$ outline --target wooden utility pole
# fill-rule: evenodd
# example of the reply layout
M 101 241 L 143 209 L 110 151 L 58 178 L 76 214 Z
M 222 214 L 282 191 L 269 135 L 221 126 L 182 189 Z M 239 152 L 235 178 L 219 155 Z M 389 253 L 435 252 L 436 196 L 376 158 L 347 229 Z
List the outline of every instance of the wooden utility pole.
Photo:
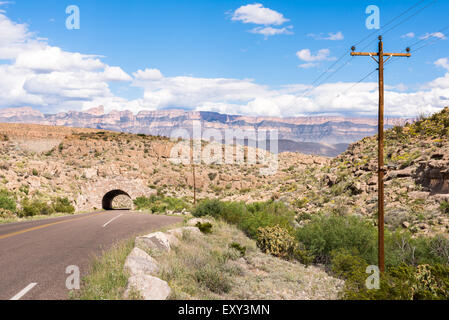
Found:
M 196 205 L 196 181 L 195 166 L 195 162 L 194 151 L 195 153 L 194 146 L 194 142 L 192 138 L 191 143 L 191 156 L 192 166 L 193 184 L 193 204 Z
M 385 173 L 384 160 L 384 63 L 392 57 L 410 57 L 409 48 L 406 49 L 407 53 L 383 53 L 383 47 L 382 36 L 379 36 L 378 52 L 354 52 L 355 48 L 353 45 L 352 49 L 351 56 L 369 56 L 378 63 L 379 67 L 378 69 L 379 73 L 379 98 L 378 121 L 378 266 L 382 274 L 385 270 L 384 247 L 384 177 Z M 389 58 L 384 60 L 384 56 Z M 377 55 L 378 59 L 375 58 Z

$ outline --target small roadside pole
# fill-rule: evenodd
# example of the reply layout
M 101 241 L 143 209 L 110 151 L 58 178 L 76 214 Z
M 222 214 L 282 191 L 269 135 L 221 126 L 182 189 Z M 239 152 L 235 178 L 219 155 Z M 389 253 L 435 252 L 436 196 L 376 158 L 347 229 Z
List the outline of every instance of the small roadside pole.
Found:
M 194 142 L 192 138 L 191 141 L 191 158 L 192 166 L 193 184 L 193 204 L 196 205 L 196 180 L 195 167 L 194 150 Z
M 378 69 L 379 73 L 379 99 L 378 122 L 378 266 L 381 273 L 385 272 L 384 247 L 384 176 L 385 172 L 384 161 L 384 63 L 388 61 L 392 57 L 409 57 L 411 56 L 409 47 L 406 49 L 407 53 L 383 53 L 383 47 L 382 36 L 379 36 L 378 52 L 355 52 L 355 47 L 350 48 L 352 49 L 351 56 L 369 56 L 378 63 L 379 67 Z M 384 56 L 389 58 L 384 60 Z M 377 55 L 378 59 L 375 58 Z

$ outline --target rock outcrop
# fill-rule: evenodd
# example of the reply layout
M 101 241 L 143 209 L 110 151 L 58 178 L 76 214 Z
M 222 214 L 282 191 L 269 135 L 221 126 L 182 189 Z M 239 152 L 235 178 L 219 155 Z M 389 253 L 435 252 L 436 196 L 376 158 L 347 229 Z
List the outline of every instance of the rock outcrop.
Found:
M 156 275 L 159 271 L 159 267 L 157 261 L 140 248 L 135 247 L 127 258 L 125 262 L 124 268 L 131 276 L 142 275 L 146 274 L 149 275 Z
M 179 238 L 186 232 L 197 236 L 202 234 L 198 228 L 187 226 L 169 230 L 166 232 L 155 232 L 135 239 L 135 246 L 125 261 L 124 270 L 130 274 L 124 296 L 126 298 L 132 298 L 133 291 L 139 294 L 145 300 L 164 300 L 169 297 L 171 290 L 167 282 L 156 277 L 159 271 L 159 267 L 157 261 L 143 250 L 138 247 L 142 247 L 153 254 L 170 251 L 170 244 L 175 245 L 179 242 Z
M 103 129 L 123 132 L 147 134 L 170 137 L 174 129 L 184 129 L 191 133 L 193 120 L 199 120 L 204 130 L 212 128 L 222 131 L 226 129 L 253 129 L 264 130 L 277 129 L 279 133 L 279 152 L 290 151 L 329 156 L 335 156 L 345 150 L 349 144 L 367 136 L 375 134 L 376 130 L 376 121 L 371 118 L 347 118 L 335 116 L 325 117 L 292 117 L 288 118 L 266 117 L 255 117 L 221 114 L 214 112 L 174 110 L 142 111 L 135 115 L 130 111 L 113 111 L 104 114 L 104 107 L 100 106 L 84 111 L 72 111 L 55 114 L 44 114 L 30 108 L 12 108 L 0 110 L 0 122 L 31 123 L 49 125 Z M 405 123 L 407 119 L 391 119 L 386 119 L 386 127 Z

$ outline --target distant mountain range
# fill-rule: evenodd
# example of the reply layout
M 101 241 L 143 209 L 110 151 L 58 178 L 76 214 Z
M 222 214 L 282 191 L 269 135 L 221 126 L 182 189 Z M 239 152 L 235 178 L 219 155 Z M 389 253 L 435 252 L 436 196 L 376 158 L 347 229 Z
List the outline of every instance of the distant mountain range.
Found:
M 190 132 L 192 131 L 192 120 L 200 120 L 203 130 L 211 128 L 220 130 L 231 129 L 277 129 L 279 134 L 278 152 L 288 151 L 329 156 L 335 156 L 346 150 L 349 144 L 377 133 L 377 118 L 348 118 L 336 116 L 291 117 L 287 118 L 269 117 L 256 117 L 220 114 L 215 112 L 197 111 L 173 110 L 142 111 L 136 114 L 130 111 L 113 111 L 105 114 L 103 106 L 81 112 L 73 111 L 54 114 L 45 114 L 28 107 L 0 109 L 0 122 L 11 123 L 26 123 L 99 129 L 164 136 L 169 136 L 174 129 L 185 129 Z M 413 121 L 412 119 L 390 118 L 385 120 L 385 127 L 387 128 Z

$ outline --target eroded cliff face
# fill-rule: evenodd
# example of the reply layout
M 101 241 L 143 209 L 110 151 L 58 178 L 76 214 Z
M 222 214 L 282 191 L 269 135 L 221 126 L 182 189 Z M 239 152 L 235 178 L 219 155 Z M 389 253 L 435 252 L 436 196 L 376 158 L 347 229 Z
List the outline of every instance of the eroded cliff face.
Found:
M 374 135 L 377 131 L 377 120 L 372 118 L 315 117 L 278 118 L 272 117 L 253 117 L 221 114 L 214 112 L 174 110 L 142 111 L 136 114 L 129 111 L 113 111 L 104 114 L 104 108 L 100 106 L 95 108 L 81 112 L 73 111 L 54 114 L 43 114 L 30 108 L 24 108 L 4 109 L 0 110 L 0 122 L 32 123 L 37 124 L 102 129 L 132 133 L 139 133 L 170 137 L 174 129 L 184 129 L 192 134 L 192 124 L 194 120 L 199 121 L 203 130 L 214 128 L 220 130 L 223 136 L 226 129 L 239 130 L 255 129 L 262 130 L 278 130 L 280 142 L 279 151 L 295 151 L 310 154 L 316 154 L 328 156 L 334 156 L 344 151 L 349 144 L 368 136 Z M 403 119 L 386 119 L 386 128 L 396 125 L 404 124 L 407 120 Z

